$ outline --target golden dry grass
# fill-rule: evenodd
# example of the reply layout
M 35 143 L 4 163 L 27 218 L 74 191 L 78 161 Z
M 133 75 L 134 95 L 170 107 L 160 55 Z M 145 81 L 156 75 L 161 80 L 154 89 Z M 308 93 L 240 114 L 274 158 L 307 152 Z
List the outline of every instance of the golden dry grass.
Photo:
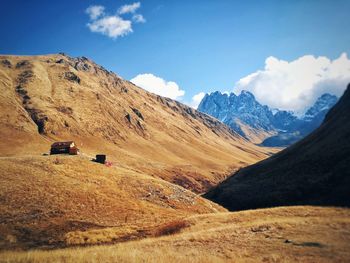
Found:
M 56 247 L 61 246 L 113 243 L 152 236 L 152 230 L 163 223 L 180 219 L 192 214 L 225 211 L 225 209 L 185 189 L 167 182 L 144 174 L 119 167 L 108 167 L 98 164 L 77 156 L 52 156 L 32 157 L 0 157 L 0 248 Z
M 209 214 L 189 217 L 185 220 L 189 227 L 184 228 L 178 234 L 156 238 L 152 238 L 109 246 L 99 246 L 84 248 L 73 248 L 48 251 L 4 252 L 0 254 L 1 262 L 350 262 L 350 209 L 301 206 L 299 207 L 284 207 L 240 212 Z

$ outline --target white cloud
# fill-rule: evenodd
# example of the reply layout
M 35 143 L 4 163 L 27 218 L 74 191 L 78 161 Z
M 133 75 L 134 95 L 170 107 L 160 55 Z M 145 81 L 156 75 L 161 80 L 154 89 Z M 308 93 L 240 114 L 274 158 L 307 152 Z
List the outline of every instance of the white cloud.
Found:
M 185 91 L 180 89 L 180 88 L 177 83 L 176 83 L 172 81 L 167 81 L 163 79 L 152 74 L 140 74 L 138 75 L 132 79 L 130 81 L 136 85 L 148 91 L 162 96 L 171 98 L 172 99 L 180 99 L 185 93 Z
M 332 61 L 326 57 L 315 57 L 311 55 L 307 55 L 290 62 L 271 57 L 266 58 L 264 70 L 260 70 L 249 75 L 239 80 L 236 84 L 234 91 L 238 93 L 243 90 L 247 90 L 253 93 L 258 101 L 271 107 L 287 110 L 292 110 L 298 113 L 303 113 L 307 107 L 314 103 L 318 97 L 327 92 L 341 97 L 347 85 L 350 81 L 350 61 L 344 52 L 340 57 Z
M 121 17 L 117 16 L 106 16 L 87 24 L 91 31 L 101 33 L 115 39 L 116 38 L 120 36 L 124 36 L 132 32 L 133 32 L 132 27 L 131 21 L 122 19 Z
M 198 107 L 198 106 L 205 95 L 205 93 L 203 92 L 201 92 L 193 96 L 191 102 L 187 104 L 189 105 L 189 106 L 194 108 L 195 109 L 199 108 Z
M 141 6 L 140 2 L 136 2 L 134 3 L 129 5 L 125 5 L 121 6 L 118 10 L 118 13 L 121 14 L 133 13 Z
M 144 17 L 140 14 L 134 14 L 132 18 L 135 23 L 145 23 L 146 21 Z
M 92 5 L 87 8 L 85 12 L 89 15 L 91 20 L 94 20 L 98 18 L 99 17 L 104 14 L 104 10 L 105 8 L 104 6 Z
M 140 14 L 134 14 L 134 13 L 141 5 L 139 1 L 130 5 L 125 5 L 121 6 L 118 10 L 118 15 L 107 15 L 105 12 L 105 7 L 100 5 L 92 5 L 87 8 L 85 12 L 89 15 L 90 19 L 90 23 L 86 23 L 91 32 L 100 33 L 114 39 L 128 34 L 133 32 L 132 26 L 132 22 L 137 23 L 145 23 L 146 21 L 144 17 Z M 133 13 L 132 19 L 124 19 L 119 15 L 130 13 Z

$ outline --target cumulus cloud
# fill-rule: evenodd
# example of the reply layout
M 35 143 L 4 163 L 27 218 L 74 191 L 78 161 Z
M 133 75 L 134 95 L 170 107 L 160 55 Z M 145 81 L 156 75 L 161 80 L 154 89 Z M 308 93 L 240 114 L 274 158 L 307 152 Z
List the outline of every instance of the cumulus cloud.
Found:
M 267 58 L 265 62 L 265 68 L 249 75 L 239 80 L 236 84 L 234 90 L 236 94 L 243 90 L 247 90 L 253 93 L 259 102 L 266 104 L 273 108 L 277 108 L 287 110 L 291 110 L 301 114 L 311 105 L 313 104 L 318 97 L 327 92 L 341 97 L 347 85 L 350 81 L 350 61 L 344 52 L 339 58 L 332 60 L 324 56 L 316 57 L 311 55 L 307 55 L 290 62 L 282 60 L 272 56 Z
M 197 109 L 202 99 L 204 98 L 205 94 L 204 92 L 201 92 L 193 96 L 191 102 L 187 104 L 190 105 L 188 106 L 195 108 L 193 109 Z
M 94 6 L 89 6 L 86 10 L 86 12 L 90 17 L 91 20 L 95 20 L 96 19 L 105 13 L 104 12 L 105 7 L 104 6 L 92 5 Z
M 145 74 L 140 74 L 133 78 L 134 79 L 129 80 L 136 85 L 150 92 L 166 97 L 173 99 L 180 99 L 185 93 L 185 91 L 180 89 L 180 88 L 176 82 L 171 81 L 167 81 L 159 77 L 152 74 L 147 73 Z
M 132 18 L 135 23 L 145 23 L 146 21 L 145 19 L 142 15 L 138 14 L 134 14 Z
M 93 23 L 88 23 L 88 26 L 92 32 L 98 32 L 108 36 L 115 39 L 116 38 L 120 36 L 124 36 L 128 34 L 129 33 L 133 32 L 132 27 L 131 21 L 125 20 L 124 21 L 121 17 L 115 16 L 106 16 L 92 22 Z
M 135 3 L 127 5 L 125 5 L 121 6 L 118 10 L 119 15 L 120 14 L 135 13 L 136 10 L 141 6 L 140 2 L 135 2 Z
M 90 17 L 90 21 L 87 25 L 91 32 L 100 33 L 114 39 L 121 37 L 133 32 L 132 26 L 133 22 L 136 23 L 145 23 L 146 21 L 144 17 L 140 14 L 134 14 L 136 10 L 141 6 L 140 2 L 137 2 L 130 5 L 124 5 L 119 8 L 117 15 L 107 15 L 105 12 L 105 7 L 100 5 L 93 5 L 88 7 L 85 11 Z M 129 13 L 133 13 L 132 19 L 125 19 L 120 16 Z

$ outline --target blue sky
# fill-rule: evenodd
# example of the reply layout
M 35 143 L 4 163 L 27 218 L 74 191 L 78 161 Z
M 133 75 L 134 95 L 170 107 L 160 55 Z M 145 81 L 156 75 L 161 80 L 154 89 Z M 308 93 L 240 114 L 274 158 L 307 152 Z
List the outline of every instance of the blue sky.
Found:
M 318 56 L 328 57 L 331 63 L 343 53 L 350 54 L 350 20 L 348 16 L 350 8 L 350 1 L 297 0 L 289 1 L 210 1 L 156 1 L 152 0 L 136 1 L 101 0 L 61 1 L 30 1 L 2 0 L 0 11 L 0 53 L 26 55 L 65 52 L 72 56 L 86 56 L 126 79 L 130 80 L 141 74 L 149 73 L 166 81 L 173 81 L 185 94 L 176 98 L 189 104 L 193 96 L 201 92 L 210 92 L 216 90 L 231 91 L 238 81 L 252 73 L 266 69 L 267 59 L 270 55 L 279 60 L 291 62 L 307 55 L 313 55 L 317 61 Z M 92 22 L 86 12 L 88 6 L 104 6 L 104 16 L 117 16 L 132 23 L 132 31 L 123 36 L 112 38 L 97 32 L 91 32 L 87 24 Z M 134 13 L 117 14 L 118 9 L 124 5 L 129 5 L 137 2 L 141 4 Z M 146 21 L 142 23 L 133 23 L 132 16 L 136 13 L 142 15 Z

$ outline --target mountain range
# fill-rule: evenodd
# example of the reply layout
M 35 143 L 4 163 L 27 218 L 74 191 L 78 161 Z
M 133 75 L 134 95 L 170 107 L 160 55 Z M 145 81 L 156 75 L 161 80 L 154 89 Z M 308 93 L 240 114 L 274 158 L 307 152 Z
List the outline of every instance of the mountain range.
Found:
M 350 206 L 350 167 L 350 84 L 347 89 L 339 101 L 327 114 L 321 126 L 303 139 L 271 157 L 256 164 L 244 168 L 207 193 L 205 196 L 231 210 L 239 210 L 278 206 L 303 205 Z M 317 107 L 322 109 L 324 104 L 320 101 L 315 107 L 311 108 L 306 116 L 311 116 L 318 111 Z
M 333 95 L 326 93 L 319 97 L 314 104 L 308 109 L 304 115 L 300 117 L 296 116 L 293 112 L 269 108 L 268 106 L 260 104 L 255 98 L 253 94 L 247 91 L 242 91 L 238 96 L 233 93 L 229 94 L 216 91 L 210 94 L 206 94 L 198 106 L 198 110 L 208 114 L 216 118 L 247 139 L 255 143 L 260 143 L 265 146 L 287 146 L 301 139 L 311 132 L 320 125 L 329 109 L 337 102 L 337 97 Z

